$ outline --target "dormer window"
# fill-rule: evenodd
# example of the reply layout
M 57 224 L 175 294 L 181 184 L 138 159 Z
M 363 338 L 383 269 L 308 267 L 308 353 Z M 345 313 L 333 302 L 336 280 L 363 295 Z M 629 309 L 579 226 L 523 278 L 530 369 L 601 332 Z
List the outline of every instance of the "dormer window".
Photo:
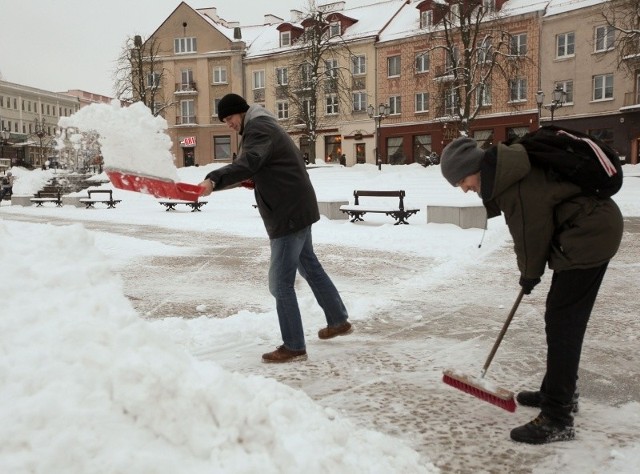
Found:
M 284 31 L 280 33 L 280 45 L 281 47 L 290 46 L 291 44 L 291 32 L 289 31 Z
M 339 21 L 334 21 L 330 23 L 329 28 L 329 37 L 332 38 L 330 37 L 340 36 L 341 34 L 341 25 Z
M 433 26 L 433 11 L 431 10 L 427 10 L 420 12 L 420 28 L 424 29 L 429 28 Z
M 492 13 L 490 12 L 495 12 L 496 8 L 496 1 L 494 0 L 483 0 L 483 5 L 485 12 Z

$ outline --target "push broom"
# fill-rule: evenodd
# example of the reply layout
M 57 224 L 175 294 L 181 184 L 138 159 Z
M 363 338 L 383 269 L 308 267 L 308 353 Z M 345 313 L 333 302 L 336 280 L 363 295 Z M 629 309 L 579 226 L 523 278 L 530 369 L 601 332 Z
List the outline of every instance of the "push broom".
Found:
M 502 328 L 484 365 L 479 378 L 461 374 L 449 369 L 445 370 L 443 374 L 443 382 L 478 398 L 511 412 L 516 411 L 516 404 L 513 392 L 498 387 L 497 388 L 483 379 L 501 342 L 521 301 L 525 292 L 521 290 Z

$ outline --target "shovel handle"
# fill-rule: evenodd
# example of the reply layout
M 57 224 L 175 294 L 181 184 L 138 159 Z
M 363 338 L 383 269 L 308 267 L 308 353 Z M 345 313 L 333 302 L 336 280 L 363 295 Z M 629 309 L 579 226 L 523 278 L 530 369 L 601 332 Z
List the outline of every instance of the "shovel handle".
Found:
M 483 377 L 487 371 L 507 330 L 524 295 L 524 291 L 525 290 L 521 289 L 505 322 L 501 330 L 485 363 L 481 372 L 481 377 Z

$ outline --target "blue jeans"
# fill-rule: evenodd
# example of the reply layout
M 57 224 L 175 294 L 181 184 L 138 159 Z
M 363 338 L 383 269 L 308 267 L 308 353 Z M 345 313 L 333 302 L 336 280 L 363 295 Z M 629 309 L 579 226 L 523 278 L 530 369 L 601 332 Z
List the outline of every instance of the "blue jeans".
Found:
M 307 282 L 312 290 L 317 301 L 323 310 L 328 326 L 335 326 L 345 322 L 348 318 L 347 311 L 336 288 L 315 255 L 312 242 L 311 225 L 299 231 L 283 237 L 270 240 L 271 254 L 269 273 L 269 291 L 275 298 L 279 324 L 283 341 L 285 347 L 291 350 L 305 350 L 305 340 L 301 316 L 294 286 L 297 270 Z

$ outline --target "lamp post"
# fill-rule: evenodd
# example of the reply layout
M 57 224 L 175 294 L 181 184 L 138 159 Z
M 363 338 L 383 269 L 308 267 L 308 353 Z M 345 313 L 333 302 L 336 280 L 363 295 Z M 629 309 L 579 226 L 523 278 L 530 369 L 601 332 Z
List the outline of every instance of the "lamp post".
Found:
M 380 126 L 381 122 L 384 118 L 390 114 L 390 108 L 388 104 L 379 103 L 377 110 L 370 104 L 367 109 L 369 117 L 375 119 L 376 131 L 376 138 L 375 136 L 376 144 L 376 164 L 378 165 L 378 169 L 381 170 L 382 160 L 380 156 L 380 146 L 379 142 L 380 138 Z
M 3 128 L 0 134 L 1 154 L 0 158 L 4 159 L 4 146 L 8 144 L 8 140 L 10 136 L 10 131 Z M 3 168 L 3 174 L 5 171 L 4 166 Z
M 554 112 L 563 106 L 566 100 L 566 93 L 558 83 L 555 88 L 552 92 L 552 100 L 551 104 L 547 105 L 543 105 L 544 101 L 545 94 L 542 90 L 538 90 L 536 94 L 536 101 L 538 108 L 538 122 L 540 126 L 541 110 L 543 107 L 551 112 L 551 122 L 553 125 L 554 117 Z
M 41 166 L 44 161 L 43 141 L 44 137 L 48 135 L 47 131 L 45 129 L 46 120 L 43 117 L 40 121 L 36 117 L 35 122 L 34 134 L 37 136 L 40 142 L 39 149 L 40 158 L 39 159 L 38 166 Z

